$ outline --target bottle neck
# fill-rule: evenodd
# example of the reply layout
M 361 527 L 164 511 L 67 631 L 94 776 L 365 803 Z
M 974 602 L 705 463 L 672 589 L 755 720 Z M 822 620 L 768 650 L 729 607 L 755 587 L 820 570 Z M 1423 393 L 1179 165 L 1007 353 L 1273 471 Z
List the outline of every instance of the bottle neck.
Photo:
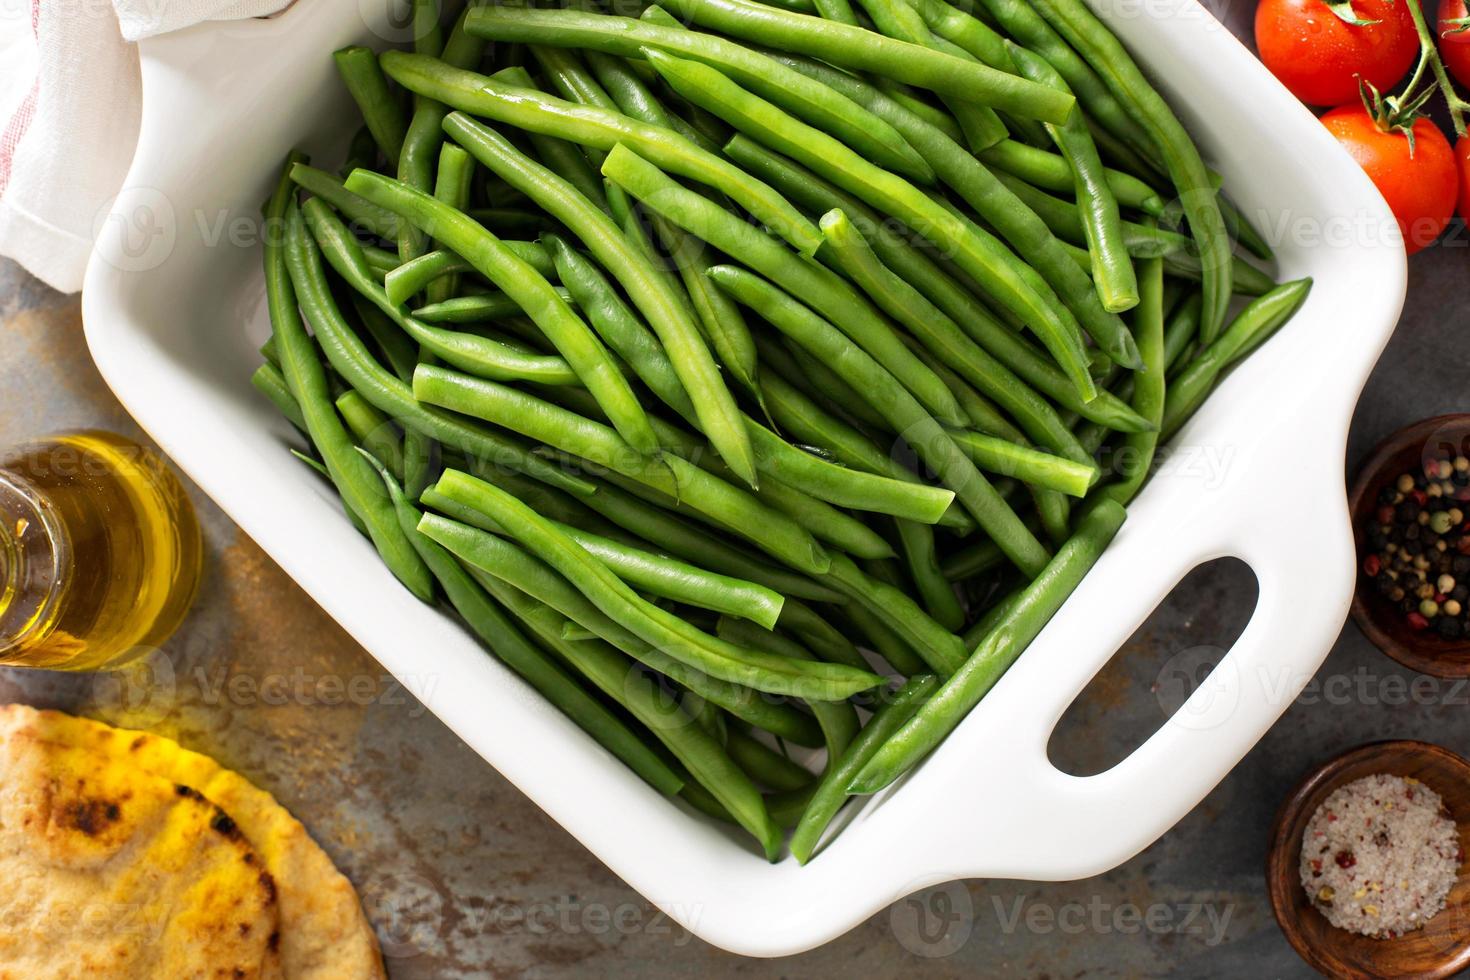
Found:
M 0 662 L 42 638 L 52 626 L 64 586 L 63 568 L 67 545 L 64 530 L 56 514 L 30 485 L 11 471 L 0 469 Z

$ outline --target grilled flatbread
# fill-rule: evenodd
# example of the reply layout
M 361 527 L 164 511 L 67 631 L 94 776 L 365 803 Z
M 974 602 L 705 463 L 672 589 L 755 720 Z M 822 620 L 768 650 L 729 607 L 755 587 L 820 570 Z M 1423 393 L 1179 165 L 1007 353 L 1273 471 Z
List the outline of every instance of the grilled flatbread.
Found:
M 103 756 L 52 741 L 33 726 L 13 727 L 0 744 L 0 934 L 0 979 L 37 980 L 98 976 L 123 980 L 155 978 L 280 978 L 280 918 L 274 881 L 231 818 L 190 788 L 138 769 L 111 765 Z
M 9 741 L 15 733 L 27 731 L 103 760 L 106 768 L 139 772 L 194 789 L 231 816 L 275 883 L 280 917 L 279 957 L 282 975 L 289 980 L 371 980 L 385 976 L 378 945 L 354 889 L 305 830 L 273 797 L 208 757 L 185 749 L 170 739 L 148 733 L 118 729 L 87 719 L 16 705 L 0 707 L 0 742 Z

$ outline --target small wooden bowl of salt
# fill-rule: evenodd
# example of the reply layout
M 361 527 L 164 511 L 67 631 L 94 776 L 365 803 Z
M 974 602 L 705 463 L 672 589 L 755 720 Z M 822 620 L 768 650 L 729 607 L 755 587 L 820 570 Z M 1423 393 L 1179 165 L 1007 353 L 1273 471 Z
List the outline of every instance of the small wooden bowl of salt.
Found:
M 1444 978 L 1470 967 L 1470 867 L 1463 858 L 1470 850 L 1470 762 L 1442 747 L 1418 741 L 1391 741 L 1366 745 L 1333 759 L 1309 775 L 1286 800 L 1276 819 L 1268 858 L 1267 885 L 1276 918 L 1289 941 L 1308 964 L 1327 976 L 1367 980 L 1378 978 Z M 1396 883 L 1377 882 L 1372 876 L 1396 860 L 1388 848 L 1424 846 L 1424 841 L 1392 839 L 1398 831 L 1433 838 L 1429 861 L 1415 862 L 1413 872 L 1395 871 Z M 1423 924 L 1411 930 L 1375 937 L 1332 924 L 1322 910 L 1367 930 L 1384 921 L 1401 925 L 1411 913 Z M 1424 813 L 1425 788 L 1438 796 L 1452 828 Z M 1443 907 L 1425 919 L 1411 910 L 1423 894 L 1432 910 L 1443 894 Z M 1340 843 L 1362 838 L 1357 825 L 1373 828 L 1362 844 Z M 1304 835 L 1313 837 L 1303 862 Z

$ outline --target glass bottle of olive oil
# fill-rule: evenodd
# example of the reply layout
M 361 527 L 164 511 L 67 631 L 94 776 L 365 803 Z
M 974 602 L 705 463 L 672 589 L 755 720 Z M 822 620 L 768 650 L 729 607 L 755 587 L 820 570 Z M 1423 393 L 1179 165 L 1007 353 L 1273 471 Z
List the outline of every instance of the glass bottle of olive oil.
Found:
M 105 432 L 83 431 L 53 437 L 21 447 L 0 459 L 0 664 L 80 671 L 115 668 L 156 648 L 178 627 L 196 594 L 202 561 L 202 542 L 195 513 L 176 476 L 156 454 L 131 441 Z

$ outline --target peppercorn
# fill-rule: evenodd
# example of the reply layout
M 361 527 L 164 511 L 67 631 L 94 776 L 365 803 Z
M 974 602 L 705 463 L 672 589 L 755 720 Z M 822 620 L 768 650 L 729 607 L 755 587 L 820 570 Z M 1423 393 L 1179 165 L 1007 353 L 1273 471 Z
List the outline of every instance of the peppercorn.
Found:
M 1455 524 L 1447 511 L 1439 511 L 1431 515 L 1426 519 L 1431 530 L 1437 534 L 1444 534 L 1450 531 Z
M 1456 586 L 1450 593 L 1451 598 L 1455 599 L 1463 603 L 1470 599 L 1470 588 L 1462 584 Z
M 1436 582 L 1437 590 L 1442 593 L 1451 593 L 1455 587 L 1456 583 L 1455 579 L 1449 575 L 1440 575 Z
M 1431 619 L 1439 615 L 1440 610 L 1438 603 L 1432 597 L 1423 598 L 1419 606 L 1419 612 L 1427 619 Z
M 1446 615 L 1438 618 L 1435 622 L 1436 632 L 1443 637 L 1449 639 L 1457 639 L 1463 634 L 1464 628 L 1458 619 Z
M 1410 612 L 1407 617 L 1407 621 L 1410 628 L 1417 631 L 1425 629 L 1429 625 L 1427 619 L 1417 612 Z
M 1413 490 L 1415 485 L 1415 480 L 1410 474 L 1403 474 L 1397 480 L 1395 485 L 1397 490 L 1402 493 L 1407 493 Z
M 1418 503 L 1410 499 L 1406 499 L 1398 505 L 1395 512 L 1396 519 L 1400 522 L 1406 524 L 1416 521 L 1420 510 Z
M 1452 598 L 1448 598 L 1442 605 L 1442 612 L 1448 616 L 1459 616 L 1463 608 L 1460 602 Z

